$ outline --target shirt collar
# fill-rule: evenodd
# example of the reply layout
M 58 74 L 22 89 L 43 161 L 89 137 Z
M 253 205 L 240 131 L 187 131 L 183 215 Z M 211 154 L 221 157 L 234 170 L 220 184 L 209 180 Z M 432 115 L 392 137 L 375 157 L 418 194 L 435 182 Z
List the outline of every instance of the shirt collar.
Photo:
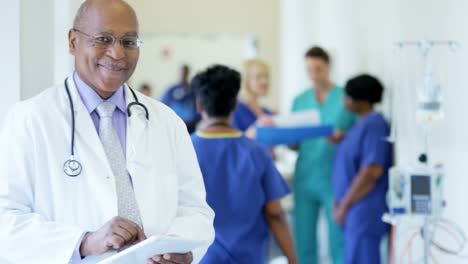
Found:
M 125 92 L 124 85 L 118 88 L 116 92 L 112 96 L 106 100 L 101 98 L 95 91 L 80 78 L 76 71 L 75 71 L 73 75 L 73 79 L 78 92 L 83 102 L 89 113 L 91 113 L 96 110 L 96 109 L 103 101 L 108 101 L 116 105 L 119 110 L 124 113 L 127 113 L 127 109 L 125 97 Z

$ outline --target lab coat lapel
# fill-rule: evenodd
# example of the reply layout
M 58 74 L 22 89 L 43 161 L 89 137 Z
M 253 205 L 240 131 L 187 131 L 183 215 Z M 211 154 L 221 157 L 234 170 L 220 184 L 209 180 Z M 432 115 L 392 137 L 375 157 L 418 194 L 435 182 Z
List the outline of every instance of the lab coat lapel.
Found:
M 132 165 L 136 163 L 140 163 L 148 159 L 148 147 L 146 143 L 147 141 L 148 121 L 146 118 L 144 109 L 139 106 L 135 105 L 130 108 L 131 114 L 127 121 L 127 166 L 130 173 L 133 177 L 137 176 L 131 173 L 133 172 Z M 127 85 L 126 88 L 126 97 L 127 105 L 135 101 L 135 99 Z

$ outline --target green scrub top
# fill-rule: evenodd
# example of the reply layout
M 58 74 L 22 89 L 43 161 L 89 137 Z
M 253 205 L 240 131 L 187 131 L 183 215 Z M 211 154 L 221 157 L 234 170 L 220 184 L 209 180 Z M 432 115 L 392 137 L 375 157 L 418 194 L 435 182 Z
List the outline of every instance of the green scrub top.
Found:
M 303 141 L 299 146 L 299 156 L 297 161 L 294 180 L 295 184 L 295 189 L 302 188 L 301 191 L 310 192 L 316 192 L 331 191 L 331 184 L 332 166 L 334 158 L 335 149 L 335 145 L 327 141 L 327 138 L 318 138 Z M 357 117 L 346 110 L 344 106 L 344 91 L 341 87 L 333 86 L 322 105 L 317 100 L 313 88 L 309 88 L 304 92 L 296 97 L 293 103 L 292 111 L 295 112 L 310 110 L 318 110 L 320 113 L 322 125 L 333 125 L 335 129 L 344 132 L 351 128 Z

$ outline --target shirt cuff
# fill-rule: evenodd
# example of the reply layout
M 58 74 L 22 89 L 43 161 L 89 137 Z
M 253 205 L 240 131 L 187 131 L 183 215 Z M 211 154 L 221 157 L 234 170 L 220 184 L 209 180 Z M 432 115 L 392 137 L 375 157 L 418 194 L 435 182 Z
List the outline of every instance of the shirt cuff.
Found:
M 73 250 L 73 254 L 69 263 L 72 264 L 80 264 L 82 259 L 80 252 L 80 248 L 82 241 L 84 237 L 88 232 L 83 232 L 83 233 L 80 238 L 76 246 L 74 252 Z

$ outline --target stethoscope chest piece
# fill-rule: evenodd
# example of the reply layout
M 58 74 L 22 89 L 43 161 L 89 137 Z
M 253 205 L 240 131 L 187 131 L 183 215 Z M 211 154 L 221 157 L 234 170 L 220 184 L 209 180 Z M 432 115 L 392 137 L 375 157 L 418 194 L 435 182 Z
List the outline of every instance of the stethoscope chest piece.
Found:
M 81 164 L 77 161 L 73 159 L 68 159 L 64 164 L 64 171 L 67 175 L 71 177 L 75 177 L 79 175 L 81 173 L 82 169 L 82 168 Z

